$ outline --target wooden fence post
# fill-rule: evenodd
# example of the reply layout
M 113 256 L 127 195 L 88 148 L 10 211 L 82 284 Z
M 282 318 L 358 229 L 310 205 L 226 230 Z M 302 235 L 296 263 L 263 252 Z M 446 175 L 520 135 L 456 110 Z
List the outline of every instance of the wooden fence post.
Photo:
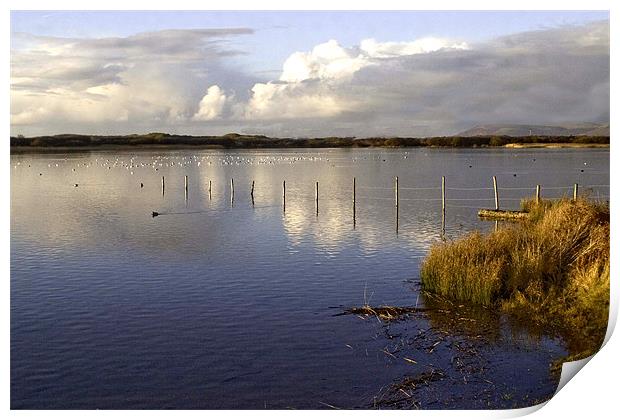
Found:
M 446 195 L 445 180 L 445 176 L 442 176 L 442 182 L 441 186 L 442 196 L 442 219 L 441 238 L 445 240 L 445 225 L 446 203 Z
M 395 192 L 395 223 L 396 233 L 398 236 L 399 224 L 399 191 L 398 178 L 396 175 L 395 180 L 395 185 L 394 183 Z
M 574 185 L 573 197 L 573 201 L 574 199 L 576 202 L 578 195 L 578 185 L 576 182 Z
M 315 193 L 316 211 L 317 216 L 319 212 L 319 183 L 317 180 L 315 188 Z
M 353 202 L 353 224 L 355 228 L 356 216 L 356 179 L 357 178 L 353 177 L 353 194 L 352 198 Z
M 231 206 L 235 205 L 234 204 L 234 180 L 235 179 L 231 178 L 231 184 L 230 182 L 231 190 Z
M 536 204 L 538 205 L 540 203 L 541 193 L 541 189 L 540 185 L 536 185 Z
M 493 186 L 494 190 L 495 206 L 495 210 L 499 210 L 499 198 L 498 193 L 496 176 L 493 176 Z
M 188 177 L 186 174 L 184 177 L 184 196 L 185 204 L 187 207 L 188 195 Z
M 252 206 L 254 206 L 254 190 L 255 182 L 253 179 L 251 187 L 251 196 Z
M 399 205 L 399 192 L 398 177 L 395 177 L 395 206 L 398 207 Z
M 445 215 L 446 203 L 445 184 L 445 176 L 442 176 L 442 182 L 441 186 L 442 194 L 442 213 L 444 213 Z

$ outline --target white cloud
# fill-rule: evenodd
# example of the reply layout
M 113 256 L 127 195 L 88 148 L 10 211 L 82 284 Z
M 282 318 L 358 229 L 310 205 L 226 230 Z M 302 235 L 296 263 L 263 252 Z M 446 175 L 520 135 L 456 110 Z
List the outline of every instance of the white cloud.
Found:
M 315 46 L 311 52 L 295 52 L 284 63 L 280 80 L 287 82 L 298 82 L 308 79 L 341 79 L 350 77 L 356 72 L 365 67 L 380 64 L 374 59 L 381 58 L 398 57 L 432 52 L 444 49 L 448 50 L 457 49 L 467 49 L 467 44 L 463 42 L 454 42 L 449 40 L 437 38 L 425 38 L 409 42 L 386 42 L 382 43 L 372 39 L 362 40 L 359 47 L 343 48 L 335 39 Z
M 353 103 L 347 103 L 337 96 L 326 91 L 325 86 L 313 82 L 308 83 L 283 83 L 263 83 L 255 84 L 251 91 L 252 95 L 243 112 L 242 117 L 251 120 L 324 118 L 338 115 L 349 107 L 355 106 Z
M 333 40 L 317 45 L 309 52 L 295 52 L 284 62 L 283 70 L 278 83 L 258 83 L 252 89 L 252 95 L 244 114 L 247 119 L 331 118 L 349 111 L 355 111 L 358 107 L 359 102 L 350 97 L 339 94 L 346 86 L 357 72 L 364 68 L 383 64 L 381 59 L 422 54 L 440 50 L 466 49 L 466 43 L 455 43 L 447 40 L 435 38 L 426 38 L 414 41 L 398 43 L 394 42 L 380 43 L 372 39 L 362 41 L 359 47 L 343 48 L 337 41 Z
M 311 52 L 295 52 L 284 63 L 280 80 L 286 82 L 299 82 L 304 80 L 317 78 L 321 79 L 336 78 L 344 78 L 350 76 L 361 68 L 369 64 L 367 58 L 352 49 L 348 49 L 341 47 L 336 40 L 331 40 L 327 42 L 316 46 Z
M 374 58 L 385 58 L 419 54 L 434 52 L 444 49 L 449 50 L 463 50 L 469 48 L 467 43 L 463 42 L 456 42 L 444 39 L 430 37 L 408 42 L 388 42 L 380 43 L 373 39 L 367 39 L 362 41 L 359 48 L 367 55 Z
M 344 48 L 334 41 L 319 45 L 309 52 L 292 54 L 286 62 L 279 82 L 256 85 L 244 116 L 252 121 L 274 119 L 274 127 L 290 135 L 296 132 L 313 132 L 317 135 L 443 135 L 452 134 L 480 123 L 543 124 L 589 121 L 606 121 L 609 117 L 609 22 L 597 23 L 521 33 L 471 45 L 459 41 L 425 38 L 408 42 L 378 42 L 372 39 L 361 41 L 359 46 Z M 315 119 L 304 124 L 299 121 L 308 118 Z
M 78 39 L 50 37 L 38 37 L 26 34 L 15 34 L 19 47 L 11 52 L 11 124 L 18 127 L 29 126 L 67 126 L 66 132 L 77 126 L 83 127 L 122 122 L 126 130 L 148 130 L 152 125 L 165 123 L 176 125 L 190 120 L 197 114 L 197 120 L 218 117 L 222 110 L 219 103 L 226 100 L 225 94 L 213 103 L 215 91 L 210 91 L 211 95 L 203 98 L 199 89 L 209 85 L 221 78 L 234 77 L 238 72 L 223 65 L 225 58 L 239 53 L 224 42 L 224 38 L 253 32 L 247 28 L 214 30 L 171 30 L 139 34 L 123 38 Z
M 519 124 L 548 124 L 569 122 L 609 120 L 609 21 L 521 33 L 472 44 L 460 40 L 425 38 L 404 42 L 380 42 L 373 39 L 360 40 L 359 45 L 343 46 L 333 39 L 307 51 L 291 53 L 281 66 L 282 70 L 277 80 L 267 81 L 233 66 L 228 57 L 239 52 L 228 43 L 229 37 L 251 32 L 242 29 L 162 31 L 122 38 L 76 39 L 15 35 L 19 40 L 11 53 L 11 123 L 13 133 L 83 132 L 104 134 L 112 126 L 116 132 L 166 131 L 220 134 L 230 131 L 292 136 L 448 135 L 478 124 L 502 123 Z
M 207 121 L 219 118 L 221 117 L 224 107 L 228 99 L 219 86 L 213 85 L 208 88 L 207 92 L 200 102 L 198 112 L 192 118 L 197 121 Z

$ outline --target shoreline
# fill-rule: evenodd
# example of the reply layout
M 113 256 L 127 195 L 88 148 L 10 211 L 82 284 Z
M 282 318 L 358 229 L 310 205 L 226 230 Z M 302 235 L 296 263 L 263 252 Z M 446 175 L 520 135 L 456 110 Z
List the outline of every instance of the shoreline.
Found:
M 525 143 L 511 143 L 502 147 L 506 148 L 512 148 L 516 149 L 527 148 L 536 148 L 538 149 L 543 148 L 547 149 L 568 148 L 610 148 L 610 144 L 606 144 L 586 143 L 582 144 L 574 143 L 533 143 L 529 144 Z

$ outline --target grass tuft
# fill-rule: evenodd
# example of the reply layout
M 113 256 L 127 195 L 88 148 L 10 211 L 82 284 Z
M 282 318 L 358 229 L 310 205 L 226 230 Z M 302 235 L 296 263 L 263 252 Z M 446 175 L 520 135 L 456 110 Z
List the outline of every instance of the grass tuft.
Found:
M 488 306 L 495 305 L 516 313 L 525 313 L 536 322 L 562 328 L 579 338 L 591 353 L 597 350 L 602 342 L 607 326 L 609 302 L 609 250 L 610 244 L 609 207 L 582 199 L 575 201 L 564 199 L 557 201 L 542 200 L 539 204 L 531 199 L 522 203 L 523 210 L 530 212 L 530 217 L 522 223 L 507 226 L 486 235 L 475 232 L 457 240 L 433 246 L 421 267 L 421 278 L 424 289 L 452 299 Z

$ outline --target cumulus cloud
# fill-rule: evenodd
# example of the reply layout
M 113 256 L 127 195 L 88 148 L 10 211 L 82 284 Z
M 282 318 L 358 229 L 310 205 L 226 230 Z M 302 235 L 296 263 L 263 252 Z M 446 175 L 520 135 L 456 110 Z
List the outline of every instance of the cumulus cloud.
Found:
M 200 120 L 218 117 L 222 110 L 219 104 L 226 99 L 225 95 L 213 102 L 216 92 L 211 90 L 204 99 L 201 94 L 206 87 L 222 80 L 238 79 L 245 88 L 247 76 L 225 65 L 226 58 L 244 53 L 230 46 L 227 41 L 232 37 L 251 34 L 253 30 L 242 28 L 228 29 L 169 30 L 139 34 L 122 38 L 82 39 L 34 36 L 26 34 L 14 34 L 14 48 L 11 54 L 11 123 L 15 126 L 66 126 L 68 131 L 77 126 L 88 129 L 89 125 L 124 122 L 125 130 L 138 127 L 147 130 L 154 125 L 175 124 L 189 120 L 195 115 Z
M 250 100 L 243 109 L 242 118 L 249 120 L 300 119 L 330 117 L 338 115 L 348 108 L 356 106 L 351 102 L 347 102 L 346 98 L 342 98 L 336 93 L 330 93 L 328 85 L 312 80 L 299 83 L 260 83 L 253 86 Z
M 296 119 L 325 117 L 322 122 L 312 121 L 318 133 L 346 133 L 353 135 L 438 135 L 451 134 L 481 123 L 542 124 L 605 120 L 609 114 L 609 22 L 598 22 L 592 24 L 529 32 L 498 38 L 488 42 L 469 45 L 463 42 L 428 38 L 406 43 L 362 41 L 358 47 L 344 48 L 334 41 L 319 45 L 310 52 L 292 54 L 284 65 L 280 81 L 257 85 L 247 108 L 246 118 L 278 119 L 273 126 L 282 131 L 295 132 Z M 294 108 L 297 103 L 307 103 L 305 107 Z
M 228 98 L 220 88 L 219 86 L 213 85 L 208 88 L 207 92 L 200 102 L 198 112 L 193 117 L 194 120 L 199 121 L 207 121 L 220 118 L 227 100 Z
M 321 79 L 338 78 L 342 78 L 350 76 L 361 68 L 369 64 L 367 59 L 354 48 L 347 49 L 340 46 L 336 40 L 331 40 L 325 43 L 317 45 L 311 52 L 295 52 L 284 63 L 280 80 L 286 82 L 299 82 L 304 80 L 317 78 Z
M 360 44 L 360 48 L 367 56 L 375 58 L 383 58 L 404 56 L 438 51 L 444 49 L 450 50 L 457 49 L 468 49 L 468 44 L 465 42 L 456 42 L 439 38 L 429 37 L 409 42 L 388 42 L 380 43 L 373 39 L 369 39 L 363 40 Z
M 383 42 L 372 39 L 361 40 L 358 45 L 344 46 L 332 39 L 306 51 L 292 52 L 282 64 L 278 80 L 265 80 L 229 60 L 243 53 L 230 45 L 230 40 L 252 32 L 248 29 L 188 30 L 151 32 L 123 38 L 77 39 L 14 35 L 11 57 L 11 121 L 14 131 L 73 131 L 100 132 L 111 123 L 119 131 L 129 132 L 158 130 L 214 134 L 236 131 L 288 136 L 352 135 L 359 136 L 390 135 L 416 136 L 452 134 L 482 123 L 541 124 L 609 120 L 609 21 L 520 33 L 477 43 L 441 38 L 424 38 L 402 42 Z
M 348 48 L 343 47 L 334 39 L 316 46 L 309 52 L 294 52 L 284 63 L 279 82 L 259 83 L 252 88 L 252 95 L 244 115 L 248 119 L 279 119 L 332 117 L 358 108 L 359 102 L 339 92 L 347 89 L 354 74 L 366 67 L 382 65 L 381 59 L 389 57 L 400 57 L 426 53 L 446 49 L 466 49 L 467 43 L 453 43 L 447 40 L 434 38 L 427 38 L 410 42 L 394 42 L 380 43 L 372 39 L 363 40 L 359 46 Z

